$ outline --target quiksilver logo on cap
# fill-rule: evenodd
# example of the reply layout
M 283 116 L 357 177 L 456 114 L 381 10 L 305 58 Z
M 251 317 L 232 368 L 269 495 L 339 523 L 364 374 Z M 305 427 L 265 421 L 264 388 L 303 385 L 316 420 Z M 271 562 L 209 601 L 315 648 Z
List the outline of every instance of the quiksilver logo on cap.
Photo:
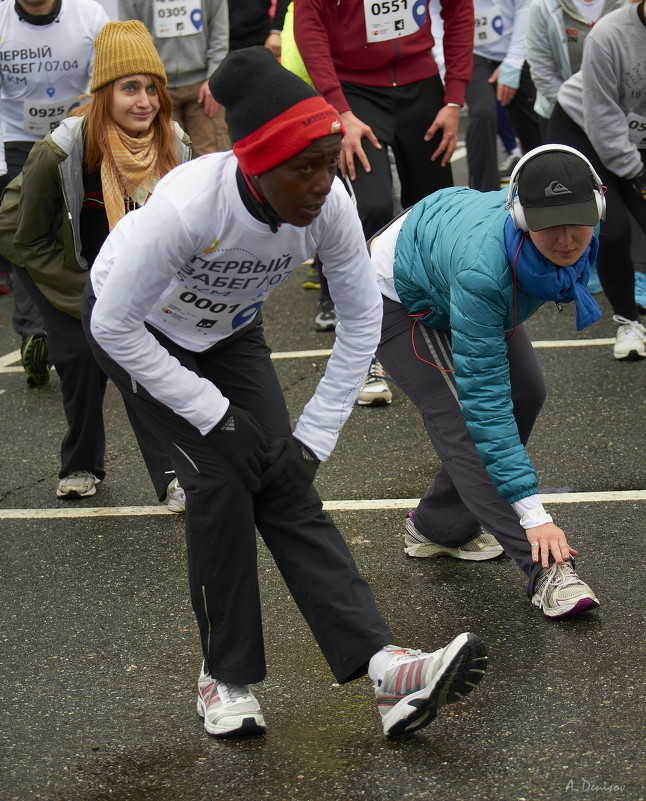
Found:
M 551 197 L 566 194 L 572 194 L 571 190 L 570 190 L 558 181 L 554 179 L 545 189 L 545 197 Z

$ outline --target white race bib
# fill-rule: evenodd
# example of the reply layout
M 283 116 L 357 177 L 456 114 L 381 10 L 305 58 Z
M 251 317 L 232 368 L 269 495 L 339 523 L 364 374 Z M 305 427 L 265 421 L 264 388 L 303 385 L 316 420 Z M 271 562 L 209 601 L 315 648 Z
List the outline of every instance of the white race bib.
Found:
M 367 39 L 367 43 L 386 41 L 416 33 L 426 21 L 427 13 L 427 0 L 364 0 L 364 11 Z
M 156 306 L 146 318 L 162 330 L 170 328 L 188 335 L 209 337 L 215 332 L 227 335 L 250 322 L 263 304 L 264 294 L 250 302 L 246 299 L 240 303 L 229 302 L 212 296 L 208 296 L 181 283 L 160 300 Z
M 28 100 L 23 102 L 23 122 L 25 132 L 42 137 L 55 129 L 72 108 L 81 104 L 77 98 L 73 98 L 49 103 L 38 103 Z
M 646 149 L 646 118 L 630 112 L 627 116 L 628 127 L 629 131 L 629 140 L 639 149 Z
M 155 35 L 159 38 L 165 38 L 194 35 L 200 32 L 203 26 L 202 8 L 200 0 L 154 0 L 154 23 Z
M 498 5 L 491 6 L 474 2 L 474 9 L 475 15 L 474 46 L 476 47 L 490 44 L 500 39 L 505 34 L 500 8 Z

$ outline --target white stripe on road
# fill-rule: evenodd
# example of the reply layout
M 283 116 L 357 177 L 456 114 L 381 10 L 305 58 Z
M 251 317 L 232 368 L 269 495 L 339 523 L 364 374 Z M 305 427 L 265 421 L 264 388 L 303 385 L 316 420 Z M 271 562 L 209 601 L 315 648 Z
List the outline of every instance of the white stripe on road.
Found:
M 537 340 L 532 343 L 534 348 L 558 348 L 577 347 L 600 346 L 612 345 L 616 342 L 614 338 L 600 338 L 598 339 L 564 340 Z M 330 357 L 332 349 L 308 350 L 271 353 L 271 358 L 275 360 L 306 358 L 321 358 Z M 16 366 L 10 366 L 20 361 L 20 351 L 17 350 L 0 357 L 0 374 L 24 372 L 22 365 Z
M 0 509 L 0 519 L 62 519 L 90 517 L 156 516 L 173 514 L 164 504 L 152 506 L 96 507 L 67 506 L 63 508 L 39 509 Z M 587 492 L 573 493 L 546 493 L 540 495 L 541 501 L 546 504 L 597 503 L 646 501 L 646 490 Z M 328 511 L 372 511 L 390 509 L 412 509 L 418 505 L 420 498 L 405 498 L 401 499 L 381 499 L 325 501 L 322 507 Z
M 555 348 L 578 347 L 599 346 L 614 345 L 616 339 L 612 338 L 598 338 L 596 339 L 554 340 L 537 340 L 532 342 L 533 347 L 538 349 L 547 348 Z M 302 351 L 280 352 L 272 353 L 272 359 L 304 358 L 323 357 L 331 355 L 331 349 L 324 350 L 314 350 Z
M 576 347 L 599 346 L 614 345 L 616 340 L 613 338 L 600 338 L 598 339 L 572 340 L 558 340 L 554 341 L 550 340 L 537 341 L 533 341 L 532 344 L 534 348 L 553 348 Z
M 3 356 L 0 356 L 0 368 L 6 368 L 7 366 L 19 361 L 21 357 L 20 354 L 20 350 L 15 350 Z M 22 366 L 19 368 L 22 370 Z M 7 370 L 3 370 L 4 373 Z

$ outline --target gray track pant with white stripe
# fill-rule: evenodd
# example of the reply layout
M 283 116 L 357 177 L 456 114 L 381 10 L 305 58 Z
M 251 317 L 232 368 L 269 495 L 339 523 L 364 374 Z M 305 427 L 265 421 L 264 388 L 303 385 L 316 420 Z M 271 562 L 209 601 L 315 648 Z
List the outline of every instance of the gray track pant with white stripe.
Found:
M 413 322 L 404 306 L 385 297 L 382 336 L 377 355 L 386 371 L 410 398 L 421 414 L 425 428 L 443 465 L 414 512 L 415 527 L 426 537 L 439 544 L 454 548 L 478 536 L 480 525 L 493 535 L 528 577 L 527 594 L 531 597 L 534 580 L 542 565 L 532 563 L 530 545 L 512 505 L 498 493 L 479 456 L 467 428 L 459 406 L 453 374 L 439 370 L 420 360 L 413 349 L 411 337 Z M 546 395 L 543 374 L 524 326 L 518 326 L 508 342 L 508 356 L 514 413 L 522 443 L 526 444 Z M 434 330 L 419 324 L 413 329 L 415 348 L 420 357 L 448 371 L 453 367 L 450 332 Z

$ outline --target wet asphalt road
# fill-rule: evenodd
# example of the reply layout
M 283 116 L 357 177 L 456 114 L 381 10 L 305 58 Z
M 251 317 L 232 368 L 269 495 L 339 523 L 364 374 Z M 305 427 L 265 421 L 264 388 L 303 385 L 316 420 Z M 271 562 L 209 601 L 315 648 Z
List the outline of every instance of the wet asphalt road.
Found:
M 73 504 L 56 501 L 57 453 L 64 428 L 57 377 L 41 390 L 27 387 L 22 374 L 0 367 L 1 464 L 0 469 L 0 607 L 2 615 L 0 693 L 0 801 L 140 801 L 267 799 L 274 801 L 432 799 L 444 801 L 550 801 L 587 796 L 634 801 L 646 798 L 644 656 L 644 587 L 641 572 L 646 504 L 645 364 L 615 363 L 609 344 L 539 348 L 550 394 L 529 446 L 543 493 L 559 493 L 547 507 L 581 553 L 576 567 L 601 598 L 601 609 L 566 622 L 549 622 L 524 597 L 522 575 L 508 557 L 482 564 L 408 559 L 402 552 L 403 522 L 411 500 L 420 497 L 439 466 L 416 412 L 396 386 L 392 407 L 354 410 L 332 458 L 320 468 L 317 484 L 324 500 L 348 502 L 333 513 L 400 644 L 434 650 L 463 630 L 473 630 L 488 644 L 489 672 L 467 701 L 445 708 L 432 725 L 411 738 L 388 743 L 383 737 L 368 678 L 338 688 L 263 545 L 258 545 L 269 675 L 256 689 L 268 726 L 266 737 L 219 742 L 205 734 L 195 712 L 195 684 L 200 663 L 198 638 L 188 599 L 182 518 L 160 513 L 117 393 L 110 384 L 106 402 L 108 476 L 95 497 Z M 332 347 L 332 335 L 313 331 L 316 293 L 302 290 L 303 267 L 269 301 L 264 312 L 268 339 L 276 352 Z M 534 341 L 611 338 L 616 330 L 603 299 L 604 319 L 577 336 L 573 310 L 546 306 L 527 324 Z M 312 392 L 324 366 L 324 355 L 275 361 L 294 418 Z M 0 357 L 19 347 L 10 325 L 11 297 L 0 297 Z M 39 511 L 96 509 L 101 516 L 39 517 Z M 380 510 L 376 499 L 395 499 Z M 107 515 L 132 506 L 131 514 Z

